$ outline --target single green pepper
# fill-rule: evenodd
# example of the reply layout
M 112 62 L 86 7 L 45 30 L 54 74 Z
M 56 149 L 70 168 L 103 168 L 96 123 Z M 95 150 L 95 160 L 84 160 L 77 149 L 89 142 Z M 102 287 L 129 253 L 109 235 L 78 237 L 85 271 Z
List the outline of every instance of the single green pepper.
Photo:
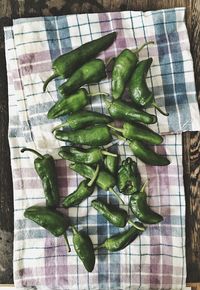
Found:
M 118 172 L 118 180 L 117 182 L 119 191 L 124 194 L 127 195 L 131 195 L 138 191 L 140 189 L 141 185 L 141 178 L 137 165 L 138 164 L 129 157 L 124 160 L 123 160 Z
M 113 175 L 115 176 L 117 172 L 118 168 L 119 159 L 117 155 L 115 153 L 115 156 L 111 155 L 109 155 L 105 156 L 104 161 L 104 165 L 107 170 Z
M 69 226 L 69 222 L 66 216 L 65 216 L 60 212 L 45 207 L 39 206 L 32 206 L 28 208 L 27 208 L 24 213 L 24 217 L 25 217 L 31 220 L 47 230 L 52 234 L 57 237 L 63 235 L 67 244 L 68 249 L 69 253 L 71 251 L 68 240 L 66 234 L 66 230 L 67 230 Z
M 88 84 L 97 83 L 101 81 L 102 79 L 106 78 L 106 69 L 103 60 L 99 59 L 95 59 L 86 63 L 74 72 L 69 79 L 60 86 L 59 86 L 58 90 L 60 94 L 64 97 L 66 97 L 70 94 L 73 93 L 82 86 Z
M 77 147 L 63 146 L 58 152 L 59 156 L 66 160 L 71 160 L 69 161 L 87 164 L 94 164 L 99 162 L 102 161 L 104 156 L 111 156 L 116 159 L 117 155 L 107 151 L 103 150 L 99 148 L 89 148 L 85 149 Z
M 132 124 L 125 122 L 124 122 L 122 130 L 121 128 L 117 128 L 110 125 L 107 125 L 112 129 L 122 133 L 122 134 L 126 139 L 133 140 L 137 140 L 154 145 L 158 145 L 162 143 L 163 141 L 163 137 L 146 126 L 141 124 Z
M 163 217 L 157 213 L 151 210 L 151 209 L 147 203 L 147 196 L 145 192 L 144 191 L 144 185 L 140 192 L 135 193 L 137 194 L 132 195 L 129 201 L 129 206 L 131 210 L 135 217 L 136 217 L 142 222 L 148 224 L 155 224 L 161 222 L 163 219 Z
M 55 138 L 62 141 L 67 141 L 74 144 L 86 145 L 94 147 L 106 145 L 112 141 L 112 136 L 107 126 L 100 125 L 96 125 L 96 126 L 78 130 L 72 131 L 66 131 L 56 130 L 55 133 Z
M 147 73 L 151 65 L 153 60 L 152 58 L 148 58 L 148 59 L 140 61 L 137 66 L 131 77 L 129 84 L 129 90 L 130 96 L 133 102 L 134 103 L 144 108 L 146 108 L 152 105 L 153 106 L 161 113 L 164 115 L 168 116 L 169 114 L 162 111 L 155 102 L 153 93 L 150 91 L 147 85 L 146 80 Z
M 148 42 L 144 44 L 139 48 L 134 50 L 126 49 L 124 49 L 117 57 L 114 64 L 112 72 L 112 97 L 115 99 L 120 99 L 123 94 L 125 90 L 126 85 L 132 74 L 134 70 L 139 59 L 139 52 L 147 45 L 155 42 Z
M 91 180 L 83 180 L 79 185 L 77 189 L 69 195 L 65 197 L 64 201 L 63 202 L 63 206 L 66 208 L 68 208 L 72 206 L 76 206 L 78 205 L 84 200 L 92 194 L 95 188 L 95 182 L 99 172 L 99 166 L 98 164 L 95 172 Z
M 28 148 L 24 148 L 20 150 L 22 153 L 26 151 L 30 151 L 38 156 L 34 161 L 34 166 L 37 173 L 42 181 L 47 206 L 50 207 L 56 207 L 59 203 L 59 191 L 56 174 L 56 169 L 54 160 L 52 156 L 48 154 L 42 155 L 38 152 L 32 149 Z
M 109 251 L 113 252 L 122 250 L 123 249 L 133 242 L 136 238 L 144 232 L 145 228 L 142 223 L 136 222 L 135 221 L 135 225 L 126 230 L 115 235 L 105 240 L 102 244 L 97 247 L 100 248 L 105 248 Z
M 43 89 L 45 91 L 48 84 L 51 80 L 59 76 L 63 78 L 67 78 L 71 76 L 71 74 L 85 63 L 89 61 L 91 59 L 95 57 L 102 51 L 106 49 L 113 43 L 116 38 L 117 34 L 115 31 L 104 36 L 86 43 L 85 43 L 79 47 L 69 52 L 62 55 L 61 55 L 53 61 L 53 63 L 52 67 L 54 71 L 54 74 L 47 79 L 44 84 Z
M 170 164 L 170 162 L 165 156 L 158 154 L 151 149 L 149 148 L 141 142 L 140 141 L 134 140 L 135 141 L 130 141 L 129 144 L 130 149 L 131 149 L 135 156 L 145 163 L 154 166 L 165 166 Z
M 63 123 L 55 127 L 52 132 L 58 129 L 63 127 L 67 127 L 75 130 L 84 128 L 92 124 L 106 124 L 111 122 L 112 120 L 110 116 L 106 115 L 93 111 L 80 111 L 82 112 L 73 113 L 72 115 L 68 116 L 66 121 Z
M 92 207 L 96 209 L 99 213 L 103 215 L 103 217 L 115 226 L 120 227 L 125 227 L 126 224 L 128 220 L 128 215 L 126 211 L 125 210 L 115 206 L 111 204 L 109 204 L 105 202 L 100 199 L 96 199 L 91 202 Z
M 84 266 L 88 272 L 92 272 L 94 268 L 95 264 L 95 255 L 93 246 L 92 242 L 90 238 L 86 233 L 78 231 L 75 226 L 72 227 L 73 235 L 73 240 L 74 248 L 78 256 L 81 260 L 82 261 Z
M 157 122 L 157 117 L 141 110 L 139 110 L 135 108 L 128 103 L 123 101 L 123 102 L 119 100 L 115 100 L 111 102 L 105 100 L 106 106 L 107 108 L 109 113 L 113 119 L 119 119 L 125 121 L 141 122 L 145 124 L 152 124 Z
M 57 101 L 50 109 L 48 112 L 47 117 L 49 119 L 53 119 L 69 114 L 77 112 L 84 107 L 89 104 L 90 98 L 94 96 L 101 95 L 108 95 L 104 93 L 102 93 L 88 94 L 87 90 L 83 88 L 81 89 L 80 89 L 75 93 L 69 96 L 67 97 L 69 98 L 62 98 Z

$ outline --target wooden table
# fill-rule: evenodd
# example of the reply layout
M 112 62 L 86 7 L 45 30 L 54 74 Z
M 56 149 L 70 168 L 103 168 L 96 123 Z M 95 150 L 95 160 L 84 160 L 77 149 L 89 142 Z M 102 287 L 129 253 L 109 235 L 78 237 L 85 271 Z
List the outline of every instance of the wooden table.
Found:
M 26 0 L 0 0 L 0 66 L 1 70 L 0 77 L 0 158 L 1 162 L 0 173 L 0 255 L 1 259 L 0 264 L 0 284 L 13 283 L 12 272 L 12 250 L 13 228 L 13 217 L 12 182 L 10 164 L 9 148 L 7 139 L 8 115 L 6 70 L 3 33 L 3 26 L 12 25 L 12 18 L 52 15 L 60 15 L 76 13 L 113 11 L 126 10 L 155 10 L 164 8 L 179 7 L 186 7 L 186 22 L 191 43 L 191 50 L 193 57 L 197 91 L 199 94 L 200 85 L 200 0 L 109 0 L 69 0 L 65 1 L 61 0 L 46 0 L 38 1 L 34 0 L 30 1 Z M 199 184 L 200 178 L 200 132 L 188 132 L 183 134 L 184 170 L 185 190 L 187 207 L 186 211 L 187 261 L 187 282 L 194 287 L 200 289 L 200 260 L 200 188 Z

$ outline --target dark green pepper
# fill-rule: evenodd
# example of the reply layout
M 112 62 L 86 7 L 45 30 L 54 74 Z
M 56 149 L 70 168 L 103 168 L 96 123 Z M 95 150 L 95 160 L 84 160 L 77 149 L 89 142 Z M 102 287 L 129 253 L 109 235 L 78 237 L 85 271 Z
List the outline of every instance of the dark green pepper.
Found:
M 47 206 L 50 207 L 56 207 L 59 203 L 59 192 L 56 174 L 56 169 L 54 160 L 52 156 L 48 154 L 42 155 L 38 152 L 32 149 L 28 148 L 24 148 L 20 151 L 22 152 L 29 151 L 37 155 L 38 156 L 34 161 L 34 166 L 37 173 L 42 181 Z
M 122 134 L 126 139 L 133 140 L 137 140 L 154 145 L 158 145 L 162 143 L 163 141 L 163 137 L 146 126 L 145 126 L 141 124 L 132 124 L 125 122 L 124 122 L 122 130 L 121 128 L 117 128 L 110 125 L 108 125 L 108 126 L 117 131 L 122 133 Z
M 67 117 L 67 120 L 63 123 L 55 127 L 52 132 L 60 128 L 64 127 L 68 127 L 75 130 L 84 128 L 92 124 L 106 124 L 111 122 L 113 120 L 109 117 L 111 116 L 106 115 L 93 111 L 81 111 L 83 112 L 78 112 L 71 115 Z
M 144 232 L 145 228 L 142 223 L 136 222 L 135 221 L 135 225 L 126 230 L 115 235 L 105 240 L 103 244 L 99 245 L 98 248 L 105 248 L 109 251 L 113 252 L 122 250 L 123 249 L 130 244 L 140 235 Z
M 73 240 L 74 248 L 78 256 L 81 260 L 82 261 L 84 266 L 88 272 L 92 272 L 94 268 L 95 264 L 95 255 L 93 246 L 92 242 L 90 238 L 86 233 L 78 231 L 75 226 L 72 227 L 73 235 Z
M 135 217 L 136 217 L 142 222 L 148 224 L 155 224 L 161 222 L 163 219 L 163 217 L 157 213 L 151 210 L 148 204 L 147 203 L 147 196 L 145 192 L 143 191 L 144 187 L 144 185 L 140 192 L 135 193 L 137 194 L 132 195 L 129 201 L 129 206 L 131 210 Z
M 53 79 L 59 76 L 63 78 L 67 78 L 71 76 L 71 74 L 85 63 L 95 57 L 102 51 L 106 49 L 113 43 L 116 38 L 117 34 L 115 31 L 104 36 L 86 43 L 75 49 L 69 52 L 62 55 L 61 55 L 53 61 L 53 63 L 52 67 L 54 71 L 54 74 L 47 79 L 44 84 L 43 88 L 44 92 L 49 82 Z
M 131 77 L 129 84 L 129 90 L 130 96 L 133 102 L 138 105 L 144 108 L 146 108 L 152 105 L 153 106 L 162 114 L 167 116 L 169 114 L 162 111 L 155 102 L 153 93 L 150 91 L 147 85 L 146 80 L 147 73 L 151 65 L 153 60 L 152 58 L 148 58 L 148 59 L 140 61 L 137 66 L 132 76 Z
M 69 94 L 73 93 L 82 86 L 88 84 L 97 83 L 101 81 L 102 79 L 106 78 L 106 69 L 103 60 L 99 59 L 95 59 L 88 62 L 75 71 L 68 80 L 61 85 L 58 89 L 59 93 L 64 97 L 68 96 Z
M 140 189 L 141 185 L 141 178 L 137 165 L 138 164 L 129 157 L 124 160 L 123 160 L 119 170 L 118 173 L 118 188 L 120 192 L 126 195 L 131 195 L 138 191 Z
M 67 230 L 69 226 L 69 222 L 66 216 L 65 216 L 60 212 L 45 207 L 39 206 L 34 206 L 27 208 L 24 213 L 24 216 L 29 219 L 36 223 L 47 230 L 52 234 L 57 237 L 63 235 L 66 241 L 68 247 L 68 251 L 70 251 L 70 248 L 66 234 L 66 230 Z
M 60 155 L 63 159 L 72 161 L 73 162 L 83 163 L 88 164 L 94 164 L 99 162 L 102 161 L 104 156 L 110 156 L 116 159 L 117 155 L 107 151 L 103 150 L 99 148 L 91 148 L 85 149 L 77 147 L 64 146 L 58 151 L 59 157 Z
M 79 185 L 77 189 L 65 198 L 63 202 L 63 206 L 66 208 L 68 208 L 72 206 L 76 206 L 80 204 L 81 202 L 87 198 L 93 193 L 95 186 L 95 182 L 99 172 L 99 165 L 97 165 L 96 172 L 95 170 L 94 175 L 90 181 L 88 180 L 83 180 Z
M 108 127 L 106 126 L 100 125 L 96 125 L 96 126 L 78 130 L 72 131 L 66 131 L 56 130 L 55 133 L 55 138 L 62 141 L 67 141 L 73 144 L 87 145 L 90 146 L 94 147 L 106 145 L 112 141 L 112 136 Z
M 49 119 L 53 119 L 69 114 L 77 112 L 84 107 L 89 104 L 90 98 L 97 95 L 108 95 L 103 93 L 89 94 L 88 93 L 86 89 L 82 88 L 83 89 L 79 89 L 77 92 L 67 97 L 69 98 L 62 98 L 57 101 L 50 109 L 48 112 L 47 117 Z
M 123 95 L 126 85 L 132 74 L 135 68 L 138 61 L 138 55 L 141 50 L 148 44 L 152 43 L 154 42 L 148 42 L 144 44 L 139 48 L 134 50 L 126 49 L 124 49 L 117 57 L 114 64 L 112 72 L 112 97 L 115 99 L 119 99 Z
M 91 202 L 92 207 L 96 209 L 99 213 L 103 215 L 104 218 L 114 225 L 118 227 L 125 227 L 126 224 L 128 220 L 128 216 L 127 212 L 123 209 L 120 209 L 120 208 L 113 205 L 109 204 L 105 202 L 100 199 L 96 199 Z
M 104 159 L 104 165 L 107 170 L 113 175 L 115 176 L 117 172 L 118 168 L 119 159 L 117 155 L 115 153 L 115 157 L 114 155 L 107 155 Z
M 106 106 L 108 110 L 109 113 L 113 119 L 119 119 L 125 121 L 141 122 L 145 124 L 152 124 L 157 122 L 157 117 L 141 110 L 139 110 L 135 108 L 128 103 L 123 101 L 117 100 L 110 102 L 106 100 L 105 99 Z

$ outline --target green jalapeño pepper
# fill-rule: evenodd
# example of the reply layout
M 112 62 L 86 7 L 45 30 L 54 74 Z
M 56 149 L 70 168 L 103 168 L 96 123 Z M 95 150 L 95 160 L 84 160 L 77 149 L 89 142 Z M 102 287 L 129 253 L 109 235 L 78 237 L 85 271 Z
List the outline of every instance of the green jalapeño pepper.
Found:
M 105 155 L 104 161 L 104 165 L 107 170 L 113 175 L 115 176 L 117 172 L 118 168 L 118 164 L 119 160 L 118 156 L 116 154 L 108 155 L 108 153 L 106 157 Z
M 110 156 L 116 159 L 117 155 L 99 148 L 89 148 L 85 149 L 76 147 L 64 146 L 62 146 L 58 153 L 63 159 L 72 161 L 73 162 L 83 163 L 86 164 L 93 164 L 98 163 L 103 160 L 103 157 L 106 156 Z
M 109 251 L 113 252 L 122 250 L 123 249 L 133 242 L 136 238 L 144 232 L 145 228 L 142 223 L 136 222 L 135 222 L 134 226 L 133 226 L 128 229 L 113 236 L 112 236 L 104 241 L 105 242 L 97 247 L 100 248 L 105 248 Z
M 125 210 L 115 206 L 107 203 L 99 199 L 96 199 L 91 202 L 92 207 L 96 209 L 99 213 L 103 215 L 103 217 L 109 221 L 109 222 L 118 227 L 125 227 L 126 224 L 128 220 L 128 215 L 126 211 Z
M 68 250 L 70 253 L 70 248 L 66 234 L 66 230 L 67 230 L 69 226 L 69 222 L 66 216 L 65 216 L 60 212 L 45 207 L 37 206 L 34 206 L 27 208 L 24 213 L 24 216 L 29 219 L 36 223 L 47 230 L 52 234 L 57 237 L 63 235 L 67 244 Z
M 68 116 L 66 121 L 63 123 L 55 127 L 52 132 L 58 129 L 63 127 L 67 127 L 75 130 L 84 128 L 88 126 L 92 123 L 96 125 L 97 124 L 106 124 L 111 122 L 113 120 L 109 117 L 111 116 L 106 115 L 93 111 L 80 111 L 82 112 L 73 113 L 72 115 Z
M 59 93 L 64 97 L 68 96 L 69 94 L 73 93 L 82 86 L 87 84 L 96 83 L 100 82 L 102 79 L 106 78 L 106 70 L 105 65 L 103 61 L 99 59 L 95 59 L 88 62 L 82 66 L 71 75 L 71 77 L 58 88 Z
M 153 60 L 152 58 L 149 58 L 140 62 L 139 62 L 130 80 L 129 85 L 129 90 L 130 96 L 133 102 L 138 105 L 142 107 L 146 108 L 152 105 L 153 106 L 162 114 L 167 116 L 169 114 L 162 111 L 155 102 L 153 93 L 150 91 L 147 85 L 146 80 L 147 73 L 151 65 Z
M 105 100 L 106 106 L 107 108 L 109 113 L 113 119 L 119 119 L 125 121 L 141 122 L 145 124 L 151 124 L 156 123 L 157 119 L 157 117 L 141 110 L 139 110 L 135 108 L 128 103 L 123 101 L 117 100 L 112 101 L 112 102 Z
M 84 180 L 81 182 L 76 190 L 65 198 L 63 202 L 63 206 L 66 208 L 68 208 L 72 206 L 76 206 L 79 205 L 79 204 L 93 193 L 95 186 L 95 181 L 98 175 L 99 171 L 99 165 L 97 165 L 96 172 L 95 170 L 94 175 L 90 181 L 88 180 Z
M 136 217 L 142 222 L 148 224 L 155 224 L 161 222 L 163 219 L 163 217 L 157 213 L 151 210 L 151 209 L 147 203 L 147 196 L 145 192 L 143 191 L 144 185 L 140 192 L 135 193 L 137 194 L 132 195 L 129 201 L 129 206 L 131 210 L 135 217 Z
M 115 130 L 122 133 L 122 134 L 126 139 L 133 140 L 137 140 L 154 145 L 158 145 L 162 143 L 163 141 L 163 137 L 158 134 L 146 126 L 145 126 L 141 124 L 132 124 L 125 122 L 124 121 L 123 127 L 122 129 L 114 127 L 110 125 L 107 126 L 111 127 L 114 131 Z
M 103 93 L 89 94 L 88 93 L 86 89 L 82 88 L 83 89 L 80 89 L 75 93 L 69 96 L 67 97 L 69 98 L 62 98 L 57 101 L 50 109 L 48 112 L 47 117 L 49 119 L 53 119 L 69 114 L 77 112 L 84 107 L 89 104 L 90 98 L 97 95 L 108 95 Z
M 119 170 L 118 173 L 118 188 L 120 192 L 126 195 L 131 195 L 138 191 L 140 189 L 141 185 L 141 179 L 139 171 L 137 165 L 138 164 L 129 157 L 124 160 L 123 160 Z
M 100 125 L 96 125 L 96 126 L 78 130 L 72 131 L 65 131 L 57 130 L 55 131 L 55 135 L 56 139 L 63 141 L 67 141 L 74 144 L 86 145 L 94 147 L 106 145 L 112 141 L 112 136 L 107 126 Z
M 48 154 L 42 155 L 36 151 L 32 149 L 28 148 L 23 148 L 21 151 L 22 153 L 26 151 L 30 151 L 38 156 L 34 161 L 34 166 L 37 173 L 42 181 L 47 206 L 50 207 L 55 207 L 58 205 L 59 201 L 59 192 L 56 175 L 56 169 L 54 160 L 52 156 Z
M 52 67 L 54 71 L 54 74 L 47 79 L 44 84 L 43 88 L 44 92 L 49 82 L 53 79 L 59 76 L 63 78 L 67 78 L 71 76 L 71 74 L 85 63 L 95 57 L 102 51 L 106 49 L 113 43 L 116 38 L 117 34 L 115 31 L 104 36 L 86 43 L 85 43 L 79 47 L 69 52 L 62 55 L 61 55 L 53 61 L 53 63 Z
M 72 227 L 73 235 L 73 240 L 74 248 L 78 256 L 81 260 L 82 261 L 85 268 L 88 272 L 92 272 L 94 268 L 95 264 L 95 255 L 93 245 L 91 240 L 89 236 L 85 233 L 77 230 L 75 226 Z
M 152 43 L 154 42 L 148 42 L 144 44 L 139 48 L 134 50 L 126 49 L 124 49 L 117 57 L 114 63 L 114 65 L 112 73 L 112 97 L 115 99 L 119 99 L 123 95 L 126 85 L 134 70 L 138 61 L 139 52 L 148 44 Z

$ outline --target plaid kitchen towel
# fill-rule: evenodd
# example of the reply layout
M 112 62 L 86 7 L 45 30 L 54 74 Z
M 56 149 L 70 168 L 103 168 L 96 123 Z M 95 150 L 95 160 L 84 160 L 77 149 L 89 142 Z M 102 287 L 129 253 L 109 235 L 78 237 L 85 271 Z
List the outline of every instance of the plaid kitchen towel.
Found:
M 14 192 L 15 237 L 14 244 L 14 278 L 16 287 L 29 287 L 34 286 L 38 289 L 96 289 L 114 289 L 184 289 L 186 276 L 185 245 L 185 204 L 182 165 L 182 142 L 180 133 L 187 130 L 200 130 L 200 123 L 194 83 L 193 64 L 189 48 L 189 42 L 184 21 L 185 8 L 178 8 L 149 12 L 135 12 L 131 11 L 94 14 L 70 15 L 66 16 L 31 18 L 14 20 L 14 26 L 5 28 L 6 54 L 8 77 L 9 103 L 9 134 Z M 148 201 L 152 208 L 163 215 L 164 221 L 160 224 L 151 226 L 133 243 L 120 252 L 110 253 L 100 250 L 96 254 L 96 264 L 93 273 L 87 273 L 74 251 L 68 254 L 63 238 L 56 238 L 32 222 L 23 217 L 24 210 L 29 206 L 45 202 L 41 183 L 33 169 L 33 157 L 27 153 L 21 154 L 20 149 L 26 145 L 44 152 L 49 152 L 55 157 L 58 176 L 61 200 L 75 189 L 82 178 L 70 170 L 67 162 L 57 157 L 56 150 L 63 143 L 56 141 L 51 133 L 51 129 L 58 124 L 58 120 L 48 120 L 46 114 L 53 103 L 60 97 L 55 89 L 63 81 L 58 79 L 50 83 L 47 94 L 42 92 L 43 81 L 51 74 L 51 62 L 57 56 L 111 31 L 118 31 L 117 40 L 109 49 L 100 54 L 100 58 L 105 59 L 116 55 L 125 47 L 133 48 L 148 40 L 154 40 L 155 44 L 147 47 L 140 54 L 140 60 L 152 56 L 153 64 L 147 77 L 148 84 L 153 91 L 157 102 L 163 109 L 169 112 L 169 117 L 165 117 L 149 107 L 148 112 L 157 114 L 158 122 L 150 127 L 165 136 L 163 144 L 155 148 L 156 151 L 167 155 L 172 163 L 166 167 L 148 167 L 138 160 L 138 166 L 143 180 L 150 179 L 147 190 Z M 70 217 L 71 221 L 87 232 L 96 246 L 107 237 L 120 230 L 108 223 L 90 207 L 90 201 L 100 195 L 109 201 L 116 201 L 111 194 L 97 188 L 92 196 L 78 206 L 67 210 L 59 209 Z M 110 92 L 110 78 L 96 84 L 87 87 L 90 92 Z M 87 108 L 106 113 L 103 101 L 100 97 L 95 97 Z M 128 156 L 133 156 L 125 144 L 113 144 L 113 149 L 119 153 L 123 159 Z M 69 233 L 70 244 L 72 244 L 71 234 Z

